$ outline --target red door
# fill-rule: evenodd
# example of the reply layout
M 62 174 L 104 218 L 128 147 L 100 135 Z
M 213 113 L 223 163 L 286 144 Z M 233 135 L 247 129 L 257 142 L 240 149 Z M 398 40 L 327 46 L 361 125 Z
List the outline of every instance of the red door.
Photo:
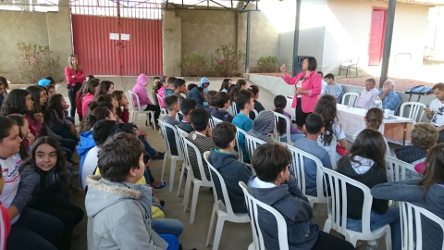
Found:
M 77 15 L 72 15 L 72 22 L 74 49 L 75 54 L 79 56 L 79 63 L 83 68 L 86 74 L 101 75 L 130 75 L 135 76 L 144 73 L 148 75 L 162 75 L 163 64 L 162 49 L 162 20 L 124 18 L 95 16 Z M 117 35 L 117 40 L 113 40 L 116 36 L 111 39 L 110 34 Z
M 369 50 L 369 66 L 376 66 L 380 65 L 383 53 L 383 48 L 385 33 L 386 20 L 386 16 L 387 10 L 385 9 L 374 8 L 372 12 L 371 27 L 370 33 Z

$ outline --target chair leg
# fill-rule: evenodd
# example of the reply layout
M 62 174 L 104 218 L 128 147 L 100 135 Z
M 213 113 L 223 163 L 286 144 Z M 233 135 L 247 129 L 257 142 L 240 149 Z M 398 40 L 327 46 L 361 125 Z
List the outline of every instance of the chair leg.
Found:
M 194 222 L 195 212 L 197 204 L 197 199 L 199 194 L 200 188 L 200 183 L 198 182 L 196 183 L 194 183 L 193 191 L 193 195 L 191 205 L 190 222 L 190 224 L 193 224 Z
M 147 119 L 146 117 L 147 123 L 147 125 L 150 126 L 151 125 L 151 121 L 149 115 L 149 113 L 146 113 Z
M 217 215 L 217 207 L 218 205 L 216 201 L 213 206 L 212 216 L 210 222 L 209 230 L 208 231 L 207 238 L 205 246 L 208 247 L 210 241 L 212 237 L 212 234 L 214 230 L 215 223 L 215 219 Z
M 187 175 L 186 186 L 185 184 L 184 199 L 183 203 L 184 207 L 184 212 L 186 212 L 189 203 L 191 190 L 193 184 L 192 181 L 192 177 L 188 176 L 190 173 L 191 175 L 190 170 L 191 170 L 190 168 Z
M 347 67 L 346 72 L 346 78 L 348 78 L 348 75 L 350 67 Z
M 326 233 L 330 233 L 331 227 L 331 220 L 329 217 L 325 222 L 323 231 Z
M 174 160 L 172 157 L 171 162 L 170 174 L 169 187 L 169 192 L 172 192 L 173 190 L 173 186 L 175 174 L 176 165 L 178 160 L 177 157 L 174 157 Z
M 168 153 L 165 153 L 164 156 L 162 169 L 161 178 L 162 183 L 164 180 L 164 176 L 166 164 L 168 156 Z
M 157 130 L 156 123 L 155 115 L 154 114 L 156 113 L 153 113 L 152 117 L 152 121 L 154 130 Z
M 390 226 L 388 225 L 386 229 L 385 239 L 386 245 L 386 249 L 392 249 L 392 245 L 391 230 Z
M 180 175 L 179 184 L 177 195 L 178 198 L 180 196 L 180 192 L 182 183 L 184 176 L 184 174 L 186 166 L 185 162 L 183 162 L 181 171 Z
M 218 249 L 221 236 L 224 224 L 226 217 L 222 217 L 218 216 L 215 233 L 214 236 L 213 246 L 212 248 L 213 250 L 217 250 Z

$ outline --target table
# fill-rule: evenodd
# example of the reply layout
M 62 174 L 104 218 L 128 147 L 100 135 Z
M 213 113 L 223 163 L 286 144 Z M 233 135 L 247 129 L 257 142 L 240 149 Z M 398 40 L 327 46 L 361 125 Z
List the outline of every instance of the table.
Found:
M 411 130 L 416 121 L 412 119 L 396 116 L 390 116 L 383 120 L 383 125 L 381 131 L 385 138 L 390 142 L 401 145 L 410 144 L 410 136 Z M 337 115 L 342 128 L 348 140 L 353 141 L 353 137 L 365 128 L 365 123 L 364 118 L 366 114 L 367 110 L 361 108 L 349 107 L 345 105 L 337 104 Z

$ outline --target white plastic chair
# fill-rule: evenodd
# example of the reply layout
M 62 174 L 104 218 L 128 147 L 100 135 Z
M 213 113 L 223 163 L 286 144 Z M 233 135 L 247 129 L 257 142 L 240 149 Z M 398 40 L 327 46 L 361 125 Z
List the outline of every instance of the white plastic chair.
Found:
M 257 110 L 253 109 L 253 113 L 255 114 L 255 118 L 258 116 L 259 112 Z
M 426 209 L 412 204 L 408 202 L 400 202 L 401 226 L 402 250 L 427 249 L 423 247 L 422 222 L 427 223 L 433 222 L 440 226 L 442 231 L 442 235 L 444 235 L 444 220 Z M 441 249 L 444 249 L 444 237 L 441 243 Z M 422 221 L 424 217 L 430 219 L 426 221 Z
M 243 157 L 244 153 L 241 147 L 241 144 L 239 140 L 241 135 L 242 136 L 244 137 L 244 146 L 245 144 L 245 135 L 247 134 L 246 131 L 243 130 L 238 127 L 236 127 L 237 131 L 236 136 L 236 146 L 238 151 L 239 159 L 242 163 L 244 161 Z
M 356 99 L 357 100 L 359 96 L 359 94 L 357 93 L 350 92 L 343 94 L 341 102 L 342 105 L 347 105 L 353 107 L 354 107 Z M 348 102 L 346 102 L 347 96 L 348 98 Z
M 182 166 L 180 176 L 178 189 L 177 196 L 178 198 L 180 195 L 181 188 L 182 186 L 182 182 L 184 178 L 186 172 L 188 173 L 190 170 L 190 164 L 187 157 L 185 157 L 186 152 L 185 150 L 186 144 L 184 140 L 184 138 L 186 138 L 188 137 L 188 133 L 182 130 L 176 126 L 177 131 L 179 136 L 179 140 L 178 149 L 180 150 L 182 155 L 184 156 L 184 160 Z M 183 205 L 185 205 L 185 198 L 183 201 Z
M 253 154 L 256 148 L 260 145 L 265 144 L 265 142 L 251 135 L 246 133 L 245 135 L 244 133 L 245 139 L 246 149 L 250 159 L 250 162 L 253 158 Z
M 184 212 L 186 212 L 188 205 L 190 197 L 191 186 L 193 183 L 193 192 L 191 204 L 190 223 L 191 224 L 195 223 L 194 222 L 195 213 L 200 187 L 212 187 L 212 181 L 207 180 L 202 159 L 202 156 L 198 148 L 191 142 L 185 138 L 181 134 L 183 140 L 185 141 L 185 157 L 190 165 L 187 175 L 187 181 L 186 181 L 184 198 L 185 202 L 184 207 Z M 197 179 L 194 175 L 191 166 L 190 154 L 190 150 L 194 150 L 196 156 L 200 174 L 201 176 L 201 180 Z
M 345 239 L 351 243 L 355 247 L 357 240 L 377 240 L 385 234 L 386 249 L 391 249 L 391 230 L 389 224 L 373 231 L 370 230 L 370 217 L 373 200 L 373 196 L 371 195 L 370 190 L 366 185 L 343 175 L 333 170 L 327 168 L 323 168 L 324 174 L 330 188 L 331 194 L 331 199 L 327 199 L 328 217 L 325 223 L 323 231 L 329 233 L 331 229 L 333 229 L 343 235 L 345 235 Z M 347 185 L 358 188 L 362 191 L 364 197 L 362 209 L 362 232 L 358 232 L 347 229 Z
M 165 166 L 166 166 L 167 158 L 170 158 L 171 162 L 170 174 L 169 187 L 169 192 L 172 192 L 173 188 L 174 178 L 176 169 L 176 165 L 179 160 L 184 160 L 183 154 L 179 148 L 179 135 L 176 127 L 168 123 L 161 120 L 159 120 L 159 125 L 165 141 L 167 151 L 165 152 L 164 157 L 162 169 L 161 179 L 163 182 L 164 178 Z M 172 155 L 171 152 L 171 144 L 170 146 L 167 130 L 167 128 L 172 130 L 174 134 L 174 139 L 176 142 L 176 144 L 178 155 Z
M 168 112 L 166 108 L 165 109 L 165 105 L 163 108 L 161 104 L 163 104 L 163 98 L 158 94 L 156 94 L 156 95 L 159 105 L 161 112 L 161 114 L 165 116 L 166 115 L 168 115 Z
M 420 176 L 416 171 L 414 168 L 414 166 L 410 164 L 395 158 L 389 156 L 385 156 L 385 160 L 387 164 L 387 168 L 388 176 L 389 181 L 403 181 L 403 180 L 416 178 Z
M 133 109 L 130 117 L 131 117 L 130 121 L 136 124 L 137 124 L 137 118 L 140 113 L 146 114 L 149 125 L 152 123 L 155 130 L 157 129 L 156 127 L 155 116 L 155 112 L 150 110 L 146 111 L 142 110 L 140 103 L 139 97 L 138 96 L 135 92 L 128 90 L 128 94 L 130 95 L 130 98 L 128 98 L 130 105 Z M 149 118 L 151 115 L 151 121 L 150 118 Z
M 425 111 L 423 110 L 427 107 L 425 104 L 417 102 L 405 102 L 404 104 L 403 102 L 400 108 L 400 116 L 412 119 L 418 122 L 421 121 Z M 408 116 L 404 116 L 404 109 L 407 107 L 405 106 L 409 106 L 410 107 L 409 111 Z M 417 119 L 418 117 L 419 114 L 419 119 Z
M 232 209 L 231 203 L 224 179 L 220 174 L 217 169 L 210 164 L 208 160 L 209 155 L 209 151 L 204 153 L 203 157 L 207 163 L 212 177 L 214 199 L 214 203 L 210 225 L 205 246 L 208 247 L 210 240 L 211 240 L 213 231 L 215 230 L 213 245 L 213 250 L 217 250 L 219 245 L 220 240 L 225 220 L 236 223 L 245 223 L 250 222 L 250 218 L 247 213 L 234 213 Z M 216 187 L 214 183 L 214 178 L 217 178 L 220 184 L 220 186 L 225 203 L 218 197 Z M 217 215 L 217 222 L 215 220 Z M 216 222 L 216 228 L 214 227 Z
M 235 102 L 233 100 L 231 103 L 232 113 L 233 111 L 233 117 L 236 117 L 238 114 L 237 106 Z
M 221 120 L 215 117 L 210 117 L 209 121 L 210 123 L 210 128 L 213 130 L 215 128 L 217 124 L 223 122 L 223 120 Z
M 291 123 L 290 119 L 286 116 L 282 114 L 276 112 L 272 112 L 274 113 L 274 127 L 273 131 L 274 137 L 276 142 L 280 142 L 281 137 L 279 134 L 277 127 L 278 127 L 279 119 L 281 118 L 285 120 L 286 124 L 286 134 L 282 135 L 287 137 L 287 144 L 293 145 L 292 144 L 290 129 Z
M 335 135 L 333 133 L 332 136 L 332 140 L 330 143 L 330 157 L 332 168 L 334 169 L 338 168 L 337 167 L 336 150 L 337 140 Z M 322 147 L 324 147 L 324 144 L 322 138 L 322 134 L 318 136 L 317 141 L 318 145 Z
M 290 145 L 286 145 L 290 151 L 292 155 L 292 164 L 291 168 L 292 168 L 299 187 L 302 192 L 308 199 L 311 206 L 313 207 L 315 203 L 327 203 L 327 197 L 324 195 L 323 168 L 322 162 L 317 157 L 306 152 L 302 150 Z M 305 171 L 304 158 L 307 158 L 313 161 L 316 165 L 316 191 L 317 195 L 315 196 L 307 195 L 306 192 L 305 176 Z
M 276 218 L 278 241 L 280 250 L 289 250 L 288 242 L 287 229 L 287 225 L 285 220 L 281 213 L 274 208 L 260 201 L 255 198 L 248 192 L 246 184 L 240 180 L 239 185 L 243 191 L 246 203 L 251 220 L 251 225 L 253 237 L 253 243 L 251 243 L 248 249 L 262 250 L 266 250 L 264 242 L 264 238 L 262 232 L 258 219 L 260 215 L 258 210 L 261 209 L 261 213 L 268 212 L 272 214 Z

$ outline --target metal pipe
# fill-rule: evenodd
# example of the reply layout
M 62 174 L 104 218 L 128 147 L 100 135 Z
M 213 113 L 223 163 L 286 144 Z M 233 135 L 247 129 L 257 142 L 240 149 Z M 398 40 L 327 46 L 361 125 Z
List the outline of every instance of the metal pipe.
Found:
M 393 30 L 395 13 L 396 5 L 396 0 L 389 0 L 388 12 L 387 17 L 386 28 L 384 44 L 383 55 L 382 65 L 381 72 L 379 88 L 382 88 L 384 83 L 387 79 L 388 71 L 390 56 Z
M 301 0 L 297 0 L 296 3 L 296 16 L 295 21 L 294 38 L 293 55 L 292 72 L 293 78 L 296 74 L 296 68 L 298 60 L 297 61 L 298 53 L 299 35 L 300 15 L 301 4 Z
M 248 75 L 249 72 L 250 56 L 250 38 L 251 20 L 251 12 L 249 9 L 247 12 L 247 22 L 246 47 L 246 56 L 245 71 Z

